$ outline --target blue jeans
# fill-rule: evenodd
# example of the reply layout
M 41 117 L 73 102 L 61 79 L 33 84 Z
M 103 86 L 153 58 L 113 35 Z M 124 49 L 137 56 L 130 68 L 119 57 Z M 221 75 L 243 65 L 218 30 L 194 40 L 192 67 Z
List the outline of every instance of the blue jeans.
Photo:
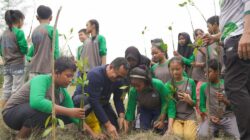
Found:
M 160 114 L 161 110 L 159 109 L 149 109 L 141 107 L 140 110 L 140 128 L 146 130 L 153 128 L 153 122 L 157 120 Z

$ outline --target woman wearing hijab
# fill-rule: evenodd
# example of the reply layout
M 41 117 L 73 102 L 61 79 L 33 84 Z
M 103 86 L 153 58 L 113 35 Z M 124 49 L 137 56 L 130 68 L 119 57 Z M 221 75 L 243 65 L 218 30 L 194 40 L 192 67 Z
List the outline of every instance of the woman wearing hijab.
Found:
M 146 67 L 150 67 L 150 61 L 151 63 L 150 59 L 143 55 L 141 55 L 141 54 L 137 48 L 133 46 L 131 46 L 127 48 L 125 52 L 125 57 L 128 62 L 129 62 L 130 66 L 131 69 L 140 65 L 145 65 Z
M 188 45 L 193 43 L 192 42 L 190 38 L 190 35 L 188 33 L 184 32 L 178 34 L 178 49 L 177 51 L 178 52 L 174 51 L 174 56 L 182 57 L 182 59 L 185 65 L 185 70 L 187 73 L 194 59 L 193 52 L 194 49 Z

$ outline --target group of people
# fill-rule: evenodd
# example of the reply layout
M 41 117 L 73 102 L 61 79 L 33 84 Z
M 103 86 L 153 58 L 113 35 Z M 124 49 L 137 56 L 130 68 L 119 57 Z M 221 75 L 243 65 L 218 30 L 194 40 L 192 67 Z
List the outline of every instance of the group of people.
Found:
M 82 85 L 77 85 L 73 95 L 67 92 L 67 87 L 71 84 L 77 70 L 75 61 L 72 57 L 60 56 L 58 40 L 58 31 L 56 31 L 55 46 L 54 52 L 51 51 L 54 28 L 49 25 L 52 18 L 52 10 L 48 6 L 40 5 L 37 9 L 37 19 L 41 24 L 33 30 L 31 39 L 33 44 L 29 47 L 21 28 L 25 17 L 20 10 L 7 10 L 5 14 L 5 20 L 8 27 L 0 37 L 0 52 L 4 62 L 4 79 L 2 101 L 3 112 L 2 110 L 3 119 L 7 126 L 18 131 L 17 138 L 28 138 L 34 128 L 44 128 L 45 121 L 52 113 L 52 103 L 51 98 L 52 90 L 51 86 L 53 81 L 55 88 L 55 110 L 57 118 L 63 119 L 65 124 L 74 123 L 80 126 L 80 119 L 85 118 L 84 129 L 95 139 L 107 139 L 107 135 L 116 140 L 121 132 L 128 134 L 130 130 L 152 131 L 166 136 L 173 135 L 185 140 L 194 140 L 198 138 L 208 138 L 215 137 L 221 129 L 228 135 L 236 139 L 248 140 L 250 136 L 250 111 L 246 109 L 250 107 L 249 74 L 250 45 L 250 0 L 239 1 L 225 0 L 221 2 L 221 16 L 212 16 L 207 20 L 208 34 L 199 28 L 194 31 L 194 42 L 192 42 L 189 34 L 184 32 L 178 34 L 178 49 L 173 52 L 169 52 L 163 40 L 159 38 L 151 40 L 151 48 L 152 60 L 142 55 L 136 47 L 131 46 L 126 49 L 124 57 L 117 57 L 110 64 L 106 64 L 107 47 L 105 37 L 99 34 L 99 22 L 94 19 L 88 21 L 85 29 L 81 29 L 78 33 L 82 45 L 78 47 L 76 60 L 80 61 L 84 59 L 88 59 L 88 65 L 84 66 L 86 71 L 88 83 L 83 89 Z M 174 57 L 168 59 L 168 53 L 173 53 Z M 81 102 L 84 98 L 84 108 L 80 107 Z M 52 73 L 51 63 L 54 63 L 54 73 Z M 78 72 L 76 76 L 81 76 L 85 73 Z M 53 52 L 55 61 L 50 60 Z M 124 106 L 127 92 L 127 106 Z M 29 77 L 26 82 L 25 78 L 28 72 Z M 28 65 L 27 70 L 24 65 Z M 109 100 L 113 98 L 113 103 Z

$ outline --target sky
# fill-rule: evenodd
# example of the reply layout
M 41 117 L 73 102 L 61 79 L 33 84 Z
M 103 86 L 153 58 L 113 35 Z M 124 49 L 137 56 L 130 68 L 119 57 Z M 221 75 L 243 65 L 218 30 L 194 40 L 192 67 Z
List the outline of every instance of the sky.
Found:
M 151 58 L 151 47 L 150 40 L 157 38 L 162 38 L 168 45 L 168 55 L 173 57 L 173 48 L 171 36 L 171 32 L 167 28 L 172 25 L 175 48 L 177 48 L 177 36 L 179 32 L 188 32 L 192 37 L 192 29 L 189 16 L 186 9 L 177 5 L 185 0 L 87 0 L 25 0 L 18 6 L 14 5 L 16 0 L 11 0 L 13 8 L 22 10 L 25 14 L 25 24 L 23 29 L 28 36 L 34 14 L 34 10 L 41 4 L 52 7 L 53 13 L 53 17 L 55 17 L 58 9 L 62 5 L 62 9 L 58 23 L 58 31 L 62 34 L 69 34 L 70 29 L 74 28 L 73 37 L 68 43 L 73 54 L 75 55 L 77 47 L 81 45 L 81 43 L 78 38 L 78 30 L 85 28 L 88 20 L 93 19 L 98 20 L 100 27 L 100 34 L 106 38 L 107 46 L 107 62 L 110 63 L 114 58 L 124 56 L 126 48 L 130 46 L 136 46 L 142 54 Z M 206 19 L 216 14 L 219 15 L 219 0 L 192 0 L 204 15 Z M 200 28 L 207 32 L 207 28 L 206 23 L 194 6 L 189 6 L 189 8 L 194 28 Z M 60 49 L 69 55 L 69 48 L 64 45 L 65 41 L 63 37 L 60 37 Z M 38 21 L 34 18 L 33 23 L 33 28 L 39 25 Z M 146 25 L 147 29 L 144 35 L 141 33 Z M 52 20 L 51 25 L 54 25 L 54 20 Z

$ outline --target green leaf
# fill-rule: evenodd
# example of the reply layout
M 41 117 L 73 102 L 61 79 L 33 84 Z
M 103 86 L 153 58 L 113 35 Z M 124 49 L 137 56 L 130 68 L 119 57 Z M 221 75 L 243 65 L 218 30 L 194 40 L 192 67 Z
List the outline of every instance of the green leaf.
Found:
M 73 33 L 73 26 L 70 30 L 70 33 Z
M 198 52 L 198 48 L 195 48 L 193 52 L 194 56 L 197 56 Z
M 184 6 L 187 5 L 187 2 L 184 2 L 183 4 Z
M 46 129 L 51 119 L 51 116 L 50 116 L 46 119 L 45 123 L 45 127 Z
M 171 31 L 172 30 L 172 26 L 169 26 L 168 29 L 169 30 Z
M 67 38 L 65 34 L 63 34 L 64 39 L 66 40 Z
M 185 6 L 182 4 L 181 4 L 177 4 L 181 7 Z
M 42 136 L 43 137 L 49 136 L 47 135 L 52 131 L 52 127 L 47 128 L 43 133 Z
M 200 47 L 203 45 L 203 41 L 200 37 L 196 42 L 196 44 L 199 48 Z
M 59 124 L 60 128 L 64 129 L 64 123 L 61 119 L 57 119 Z
M 125 86 L 122 86 L 118 89 L 124 90 L 128 88 L 128 86 L 124 85 Z
M 168 45 L 166 44 L 162 41 L 160 47 L 164 52 L 166 52 L 168 48 Z
M 147 28 L 147 26 L 145 26 L 144 29 L 145 31 Z
M 52 118 L 51 123 L 52 121 L 52 125 L 56 125 L 57 123 L 57 118 Z
M 144 35 L 144 31 L 142 31 L 142 35 Z
M 88 79 L 86 82 L 85 80 L 84 84 L 83 82 L 84 86 L 87 86 L 89 83 Z
M 189 47 L 195 48 L 195 46 L 194 45 L 190 43 L 191 44 L 186 45 Z

